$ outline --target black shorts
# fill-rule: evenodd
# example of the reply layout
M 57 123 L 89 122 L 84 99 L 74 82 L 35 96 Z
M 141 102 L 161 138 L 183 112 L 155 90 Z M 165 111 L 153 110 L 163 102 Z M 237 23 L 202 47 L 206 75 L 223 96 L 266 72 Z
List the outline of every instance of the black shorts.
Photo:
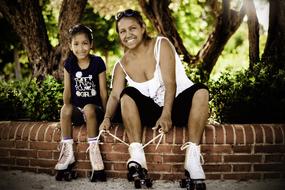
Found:
M 125 94 L 132 98 L 135 102 L 138 108 L 142 125 L 150 127 L 156 126 L 155 125 L 158 119 L 161 115 L 163 107 L 158 106 L 150 97 L 147 97 L 140 93 L 136 88 L 132 87 L 126 87 L 122 92 L 120 96 L 122 97 Z M 201 83 L 197 83 L 182 92 L 174 99 L 172 113 L 172 119 L 173 125 L 178 126 L 186 126 L 187 124 L 193 97 L 196 91 L 200 89 L 206 89 L 208 90 L 207 86 Z
M 85 121 L 83 113 L 80 109 L 81 108 L 79 108 L 75 106 L 73 106 L 72 116 L 71 118 L 73 127 L 74 126 L 80 126 L 85 123 Z M 102 108 L 102 107 L 95 105 L 95 109 L 96 113 L 97 122 L 100 123 L 103 121 L 104 113 L 103 109 Z

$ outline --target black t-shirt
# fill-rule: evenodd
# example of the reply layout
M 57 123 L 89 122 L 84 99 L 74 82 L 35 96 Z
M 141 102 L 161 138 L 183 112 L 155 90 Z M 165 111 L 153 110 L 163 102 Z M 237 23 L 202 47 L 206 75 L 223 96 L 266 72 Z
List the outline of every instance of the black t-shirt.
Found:
M 104 62 L 101 57 L 93 55 L 90 55 L 90 63 L 87 69 L 81 69 L 78 64 L 77 59 L 70 57 L 65 61 L 64 66 L 64 67 L 70 75 L 71 83 L 71 102 L 74 106 L 82 108 L 87 104 L 95 104 L 99 106 L 103 106 L 102 105 L 100 94 L 99 81 L 99 77 L 98 77 L 100 73 L 106 71 L 106 67 Z

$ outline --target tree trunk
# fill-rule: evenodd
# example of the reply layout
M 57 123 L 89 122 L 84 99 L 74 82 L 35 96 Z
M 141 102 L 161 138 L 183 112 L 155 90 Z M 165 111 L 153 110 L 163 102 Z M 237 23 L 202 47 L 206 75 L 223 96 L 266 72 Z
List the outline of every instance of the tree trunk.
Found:
M 172 19 L 170 11 L 168 7 L 170 2 L 169 0 L 149 0 L 148 2 L 145 0 L 139 0 L 139 3 L 144 13 L 151 22 L 158 32 L 159 33 L 167 37 L 174 45 L 175 46 L 178 53 L 183 56 L 184 61 L 189 63 L 193 56 L 189 54 L 187 50 L 184 46 L 181 38 Z
M 245 11 L 244 4 L 239 12 L 230 9 L 230 1 L 226 0 L 223 0 L 222 9 L 222 11 L 217 20 L 214 31 L 212 32 L 204 45 L 199 51 L 196 56 L 195 62 L 202 63 L 202 69 L 206 71 L 207 75 L 208 75 L 210 74 L 218 58 L 222 52 L 224 48 L 224 47 L 230 38 L 236 31 L 239 27 L 245 15 Z M 206 76 L 204 77 L 208 78 L 208 76 Z
M 19 59 L 19 53 L 17 48 L 14 48 L 14 67 L 15 77 L 17 80 L 21 80 L 22 79 L 21 70 L 21 65 Z
M 263 61 L 269 64 L 273 64 L 275 68 L 284 68 L 285 58 L 285 5 L 285 1 L 283 0 L 269 0 L 269 8 L 270 6 L 269 15 L 269 24 L 268 35 L 263 55 L 262 56 L 262 61 Z
M 245 1 L 246 12 L 248 19 L 247 24 L 248 22 L 248 32 L 249 38 L 248 36 L 249 42 L 249 59 L 250 65 L 249 63 L 249 68 L 252 69 L 254 65 L 255 64 L 259 62 L 259 24 L 258 19 L 256 13 L 255 4 L 254 6 L 253 0 L 249 0 Z
M 39 1 L 35 0 L 24 1 L 24 0 L 13 1 L 9 0 L 2 0 L 0 4 L 0 10 L 8 21 L 12 26 L 18 35 L 24 47 L 27 52 L 28 58 L 33 67 L 33 76 L 38 78 L 43 76 L 49 72 L 51 68 L 48 66 L 49 55 L 51 51 L 51 46 L 48 39 L 47 32 L 44 21 L 41 11 L 41 7 L 39 5 Z
M 63 78 L 63 63 L 66 58 L 67 58 L 69 50 L 69 42 L 68 35 L 69 37 L 68 31 L 72 26 L 79 23 L 82 16 L 87 3 L 87 0 L 63 0 L 60 11 L 59 20 L 59 45 L 57 46 L 53 52 L 53 60 L 50 60 L 52 61 L 54 70 L 53 75 L 61 79 Z

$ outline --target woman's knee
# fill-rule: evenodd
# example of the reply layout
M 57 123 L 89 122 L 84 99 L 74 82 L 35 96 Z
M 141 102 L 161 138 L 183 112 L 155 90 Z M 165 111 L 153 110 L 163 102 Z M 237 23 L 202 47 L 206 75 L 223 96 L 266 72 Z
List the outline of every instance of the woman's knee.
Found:
M 200 89 L 196 91 L 193 98 L 194 100 L 198 100 L 202 102 L 207 102 L 208 104 L 209 98 L 209 91 L 206 89 Z

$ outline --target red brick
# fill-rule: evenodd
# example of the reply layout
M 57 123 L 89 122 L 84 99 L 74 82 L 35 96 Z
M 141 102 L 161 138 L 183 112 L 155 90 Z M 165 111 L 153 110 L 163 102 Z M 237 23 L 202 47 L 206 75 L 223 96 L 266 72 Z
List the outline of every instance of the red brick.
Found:
M 40 125 L 42 126 L 40 127 L 37 135 L 37 140 L 40 141 L 44 141 L 45 135 L 45 133 L 47 129 L 47 125 L 45 123 L 44 125 Z
M 255 143 L 263 143 L 264 141 L 264 134 L 262 129 L 260 125 L 253 125 L 254 130 L 255 134 Z
M 127 170 L 126 172 L 123 172 L 119 171 L 121 172 L 111 171 L 106 171 L 106 176 L 107 174 L 108 178 L 126 178 L 127 174 Z
M 0 148 L 0 157 L 8 157 L 9 155 L 9 149 L 4 149 Z
M 175 134 L 173 142 L 176 144 L 182 144 L 186 142 L 187 140 L 188 142 L 188 131 L 186 127 L 182 128 L 175 127 L 175 128 L 171 130 L 175 132 L 174 136 Z
M 52 152 L 50 151 L 38 151 L 38 158 L 39 158 L 42 159 L 40 158 L 48 159 L 52 159 Z
M 261 179 L 261 177 L 262 177 L 260 173 L 232 173 L 228 174 L 224 174 L 224 177 L 223 178 L 227 180 L 228 179 L 233 179 L 241 181 L 246 181 L 250 179 Z
M 257 145 L 253 148 L 255 149 L 255 153 L 285 153 L 285 145 Z
M 117 171 L 127 171 L 127 167 L 126 163 L 115 163 L 114 166 L 114 170 Z
M 25 141 L 15 141 L 15 144 L 17 149 L 22 148 L 28 148 L 29 146 L 29 142 Z
M 232 147 L 229 145 L 213 145 L 215 146 L 211 145 L 201 145 L 201 152 L 203 153 L 207 153 L 211 154 L 216 153 L 232 153 Z
M 17 125 L 11 125 L 10 128 L 8 138 L 11 139 L 15 139 L 16 137 L 16 132 L 19 126 L 19 124 Z
M 15 158 L 0 158 L 0 165 L 14 165 L 15 163 Z
M 31 128 L 32 130 L 32 125 L 30 125 L 27 123 L 26 125 L 25 123 L 24 132 L 23 130 L 22 140 L 28 140 L 30 133 Z
M 229 164 L 213 164 L 215 165 L 211 164 L 212 165 L 208 164 L 206 164 L 202 166 L 205 172 L 230 172 L 231 170 L 231 165 Z
M 185 154 L 185 150 L 181 150 L 181 145 L 172 145 L 172 153 L 175 154 L 183 154 L 184 155 Z
M 49 168 L 54 168 L 55 164 L 56 166 L 57 161 L 55 160 L 39 159 L 31 159 L 30 162 L 30 166 L 37 166 Z
M 260 155 L 225 155 L 224 157 L 224 161 L 225 163 L 232 162 L 251 162 L 249 163 L 261 162 L 262 158 L 262 156 Z
M 235 125 L 234 128 L 235 130 L 236 142 L 234 143 L 239 144 L 243 144 L 247 143 L 245 141 L 245 137 L 244 128 L 243 130 L 244 126 L 240 125 Z
M 177 134 L 175 133 L 175 129 L 174 127 L 170 129 L 169 132 L 164 134 L 163 136 L 162 143 L 163 142 L 169 143 L 170 144 L 174 144 L 176 142 L 177 144 L 176 140 L 180 141 L 181 136 L 180 138 L 179 136 L 177 140 Z M 156 139 L 155 143 L 158 143 L 159 139 L 160 138 Z M 156 136 L 159 135 L 158 131 L 157 133 L 156 131 Z M 163 141 L 164 140 L 165 138 L 165 141 Z
M 177 173 L 173 174 L 162 174 L 161 179 L 170 181 L 175 180 L 181 180 L 183 178 L 183 174 L 181 173 L 175 174 Z
M 89 153 L 83 152 L 76 152 L 74 153 L 76 160 L 80 161 L 84 160 L 88 160 L 89 162 Z
M 145 144 L 152 140 L 155 136 L 154 132 L 152 131 L 154 130 L 146 130 L 150 128 L 144 127 L 143 130 L 143 135 L 142 140 L 143 144 Z
M 169 162 L 171 163 L 184 162 L 185 156 L 181 155 L 163 155 L 163 163 L 169 163 Z
M 266 163 L 275 162 L 284 162 L 285 164 L 285 155 L 280 154 L 278 155 L 265 155 L 265 161 Z
M 24 150 L 19 149 L 15 150 L 11 150 L 10 153 L 11 156 L 20 157 L 33 158 L 37 158 L 37 151 L 35 150 Z
M 225 137 L 226 135 L 226 143 L 229 144 L 234 144 L 235 143 L 234 140 L 235 136 L 234 135 L 234 130 L 232 125 L 226 125 L 225 128 L 226 132 Z
M 234 145 L 233 148 L 234 153 L 251 153 L 252 151 L 252 146 L 250 145 Z
M 251 170 L 251 165 L 249 164 L 235 164 L 237 165 L 233 165 L 233 171 L 236 172 L 236 171 L 239 172 L 250 172 Z
M 112 149 L 113 152 L 126 153 L 128 153 L 128 146 L 127 146 L 124 144 L 118 142 L 118 143 L 113 144 Z
M 216 135 L 215 133 L 215 143 L 220 144 L 225 144 L 226 142 L 225 137 L 226 137 L 225 133 L 224 129 L 225 130 L 223 125 L 219 125 L 215 126 L 216 131 L 215 129 L 215 131 Z
M 127 154 L 112 153 L 108 153 L 110 154 L 106 154 L 106 156 L 105 160 L 110 161 L 119 161 L 117 160 L 123 161 L 127 161 L 129 159 L 129 155 Z
M 206 179 L 209 180 L 215 180 L 222 179 L 222 178 L 221 174 L 216 174 L 206 173 L 205 176 L 206 174 Z
M 285 165 L 283 164 L 254 164 L 254 171 L 285 171 Z
M 15 146 L 15 142 L 13 141 L 1 140 L 0 143 L 0 147 L 2 147 L 5 148 L 3 147 L 8 148 L 14 148 Z
M 12 126 L 10 125 L 5 126 L 2 130 L 1 135 L 1 139 L 8 140 L 9 136 L 9 132 Z
M 213 155 L 205 154 L 207 155 L 203 156 L 205 163 L 217 163 L 222 162 L 222 156 L 220 155 Z
M 74 146 L 74 151 L 79 152 L 86 152 L 87 148 L 88 148 L 89 144 L 85 142 L 78 142 L 80 143 L 76 143 Z
M 28 166 L 29 164 L 29 159 L 23 159 L 17 158 L 15 162 L 16 162 L 16 165 L 23 166 Z
M 273 130 L 270 125 L 262 125 L 263 128 L 265 133 L 265 142 L 268 143 L 272 144 L 274 142 L 273 137 Z
M 164 164 L 166 163 L 162 164 L 156 164 L 148 163 L 147 166 L 148 166 L 148 170 L 152 172 L 158 171 L 161 172 L 171 172 L 172 164 Z
M 59 130 L 58 129 L 52 126 L 48 126 L 48 128 L 46 130 L 45 134 L 44 141 L 48 141 L 51 142 L 52 140 L 53 134 L 55 130 Z
M 82 169 L 92 170 L 91 169 L 91 165 L 89 160 L 87 161 L 81 161 L 76 163 L 76 167 Z
M 112 149 L 113 144 L 109 143 L 104 143 L 104 144 L 100 146 L 100 149 L 101 153 L 107 153 L 112 152 L 113 148 Z
M 146 154 L 146 158 L 147 162 L 155 163 L 159 164 L 163 162 L 163 158 L 164 156 L 156 154 Z
M 29 140 L 33 141 L 37 141 L 37 138 L 38 132 L 42 124 L 37 125 L 35 122 L 32 126 L 29 136 Z
M 38 142 L 31 142 L 30 145 L 30 149 L 43 150 L 57 150 L 58 144 L 59 143 L 54 143 Z
M 284 133 L 285 131 L 282 131 L 281 126 L 282 125 L 273 125 L 273 127 L 272 127 L 274 131 L 275 137 L 275 142 L 276 144 L 283 143 L 284 143 L 284 138 L 285 134 Z
M 253 130 L 251 126 L 252 125 L 244 125 L 245 135 L 245 143 L 248 144 L 254 144 L 254 135 Z
M 281 173 L 277 173 L 271 172 L 273 173 L 264 173 L 264 179 L 271 179 L 275 178 L 276 179 L 281 178 Z
M 170 154 L 172 151 L 172 146 L 168 144 L 160 144 L 157 148 L 156 150 L 156 148 L 157 144 L 150 144 L 144 148 L 145 153 L 148 153 L 149 152 L 163 154 L 161 153 Z
M 214 135 L 215 127 L 211 125 L 207 125 L 205 128 L 204 132 L 205 134 L 206 142 L 204 143 L 209 144 L 213 144 L 214 142 Z

